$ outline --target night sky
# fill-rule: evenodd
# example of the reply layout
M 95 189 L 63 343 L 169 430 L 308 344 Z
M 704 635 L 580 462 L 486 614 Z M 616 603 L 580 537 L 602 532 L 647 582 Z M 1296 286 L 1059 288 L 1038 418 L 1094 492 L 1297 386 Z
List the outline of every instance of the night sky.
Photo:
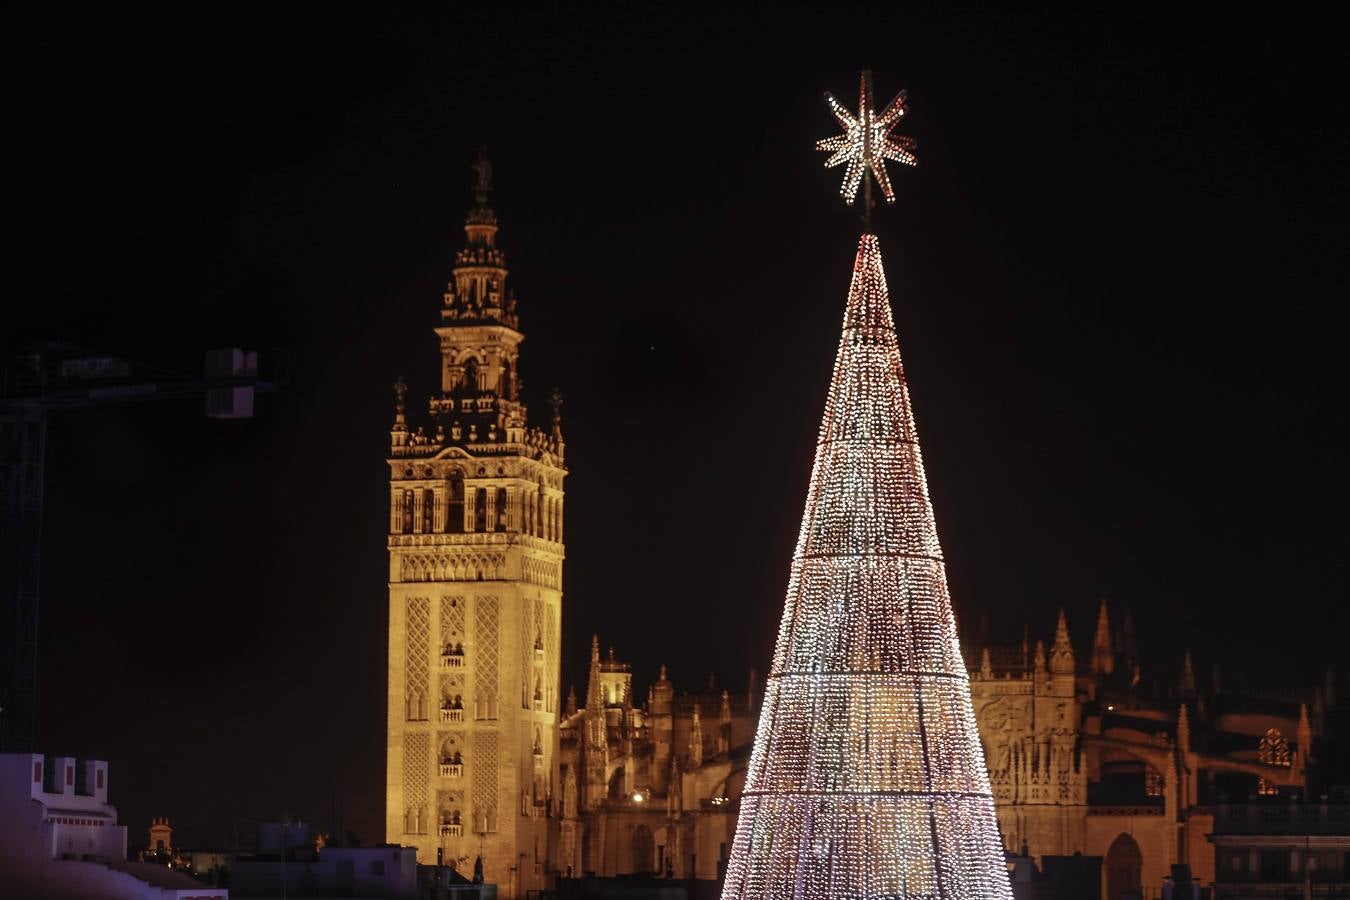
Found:
M 1135 614 L 1147 681 L 1171 686 L 1187 646 L 1203 679 L 1218 662 L 1227 684 L 1303 686 L 1339 657 L 1350 626 L 1345 584 L 1344 347 L 1347 121 L 1345 44 L 1326 22 L 1114 12 L 1109 20 L 968 12 L 941 19 L 680 11 L 581 13 L 561 3 L 536 13 L 332 20 L 316 14 L 44 12 L 11 19 L 10 148 L 5 350 L 29 338 L 55 338 L 191 374 L 209 347 L 240 345 L 287 364 L 290 382 L 247 422 L 207 421 L 196 402 L 150 403 L 61 416 L 51 421 L 43 569 L 40 749 L 111 760 L 113 801 L 139 841 L 151 815 L 169 815 L 189 845 L 221 841 L 233 820 L 301 815 L 326 827 L 336 804 L 365 841 L 381 840 L 385 703 L 387 452 L 395 378 L 407 378 L 415 425 L 439 372 L 434 327 L 469 198 L 469 161 L 488 145 L 499 187 L 493 196 L 526 334 L 522 370 L 536 422 L 554 385 L 563 390 L 568 465 L 564 685 L 583 680 L 590 633 L 634 664 L 641 692 L 665 661 L 678 687 L 744 686 L 750 665 L 764 670 L 781 607 L 860 224 L 812 143 L 837 131 L 821 92 L 854 102 L 859 68 L 872 66 L 881 100 L 907 87 L 920 166 L 892 173 L 900 198 L 876 222 L 961 628 L 986 617 L 997 642 L 1051 636 L 1060 605 L 1084 653 L 1100 596 Z

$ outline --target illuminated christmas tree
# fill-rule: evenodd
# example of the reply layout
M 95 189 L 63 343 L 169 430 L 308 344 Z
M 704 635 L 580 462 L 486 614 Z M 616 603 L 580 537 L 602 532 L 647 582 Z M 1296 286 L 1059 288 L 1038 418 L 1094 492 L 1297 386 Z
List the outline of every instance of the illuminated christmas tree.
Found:
M 723 900 L 837 898 L 1011 898 L 990 786 L 973 710 L 889 301 L 877 237 L 862 234 L 778 637 L 723 890 Z M 821 144 L 850 166 L 843 193 L 849 199 L 870 170 L 891 197 L 882 167 L 888 146 L 908 151 L 888 134 L 903 112 L 903 95 L 876 116 L 865 77 L 861 108 L 856 120 L 830 100 L 848 134 Z

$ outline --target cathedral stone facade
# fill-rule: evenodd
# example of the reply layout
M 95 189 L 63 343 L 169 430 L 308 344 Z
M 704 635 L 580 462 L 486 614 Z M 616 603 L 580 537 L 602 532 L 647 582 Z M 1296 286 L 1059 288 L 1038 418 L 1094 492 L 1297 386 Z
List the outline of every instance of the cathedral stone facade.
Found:
M 1219 692 L 1217 671 L 1208 690 L 1200 689 L 1187 653 L 1177 680 L 1164 688 L 1143 679 L 1131 617 L 1127 610 L 1114 637 L 1106 600 L 1101 601 L 1090 657 L 1080 666 L 1061 610 L 1048 658 L 1042 641 L 1007 647 L 972 640 L 971 690 L 1005 843 L 1009 850 L 1026 850 L 1033 856 L 1082 854 L 1103 857 L 1103 897 L 1114 900 L 1139 887 L 1159 888 L 1173 863 L 1188 863 L 1202 884 L 1214 879 L 1214 856 L 1205 836 L 1213 829 L 1214 805 L 1222 798 L 1239 801 L 1253 795 L 1278 793 L 1281 787 L 1305 786 L 1312 729 L 1307 707 L 1291 696 Z
M 551 430 L 530 426 L 520 394 L 519 349 L 523 339 L 503 253 L 496 247 L 497 220 L 487 201 L 490 174 L 480 161 L 476 204 L 465 221 L 466 245 L 457 254 L 436 333 L 441 355 L 440 390 L 430 398 L 426 425 L 409 430 L 405 387 L 400 380 L 389 452 L 389 614 L 386 841 L 416 847 L 421 864 L 443 861 L 468 874 L 481 855 L 487 879 L 512 897 L 545 886 L 551 805 L 556 777 L 563 530 L 564 445 L 555 401 Z
M 602 661 L 597 638 L 592 642 L 585 707 L 579 708 L 571 691 L 560 727 L 561 814 L 557 864 L 560 874 L 595 873 L 602 876 L 647 872 L 678 878 L 714 879 L 722 875 L 736 827 L 736 811 L 758 719 L 757 690 L 752 672 L 746 692 L 734 694 L 711 683 L 702 691 L 677 693 L 663 665 L 643 704 L 635 698 L 630 665 L 615 660 L 613 649 Z

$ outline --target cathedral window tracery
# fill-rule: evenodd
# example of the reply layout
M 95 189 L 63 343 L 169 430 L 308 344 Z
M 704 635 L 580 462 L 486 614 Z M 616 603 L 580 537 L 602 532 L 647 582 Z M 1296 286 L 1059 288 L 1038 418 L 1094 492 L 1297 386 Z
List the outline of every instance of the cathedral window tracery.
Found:
M 1277 728 L 1270 728 L 1260 740 L 1258 747 L 1258 757 L 1260 762 L 1266 765 L 1287 767 L 1291 765 L 1290 754 L 1288 742 Z

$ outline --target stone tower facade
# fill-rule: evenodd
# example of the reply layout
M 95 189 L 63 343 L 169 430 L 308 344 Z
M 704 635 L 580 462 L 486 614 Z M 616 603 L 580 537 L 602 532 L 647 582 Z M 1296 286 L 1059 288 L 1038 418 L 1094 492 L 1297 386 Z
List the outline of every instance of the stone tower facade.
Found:
M 430 398 L 426 424 L 410 429 L 405 386 L 400 379 L 389 453 L 389 616 L 386 841 L 417 847 L 419 862 L 451 864 L 468 877 L 481 855 L 486 879 L 511 898 L 546 886 L 550 813 L 555 791 L 563 545 L 564 447 L 556 399 L 550 429 L 531 427 L 520 394 L 519 349 L 523 340 L 503 252 L 496 246 L 497 218 L 487 203 L 491 168 L 480 158 L 476 168 L 476 204 L 466 217 L 466 245 L 458 252 L 436 332 L 441 353 L 440 390 Z

